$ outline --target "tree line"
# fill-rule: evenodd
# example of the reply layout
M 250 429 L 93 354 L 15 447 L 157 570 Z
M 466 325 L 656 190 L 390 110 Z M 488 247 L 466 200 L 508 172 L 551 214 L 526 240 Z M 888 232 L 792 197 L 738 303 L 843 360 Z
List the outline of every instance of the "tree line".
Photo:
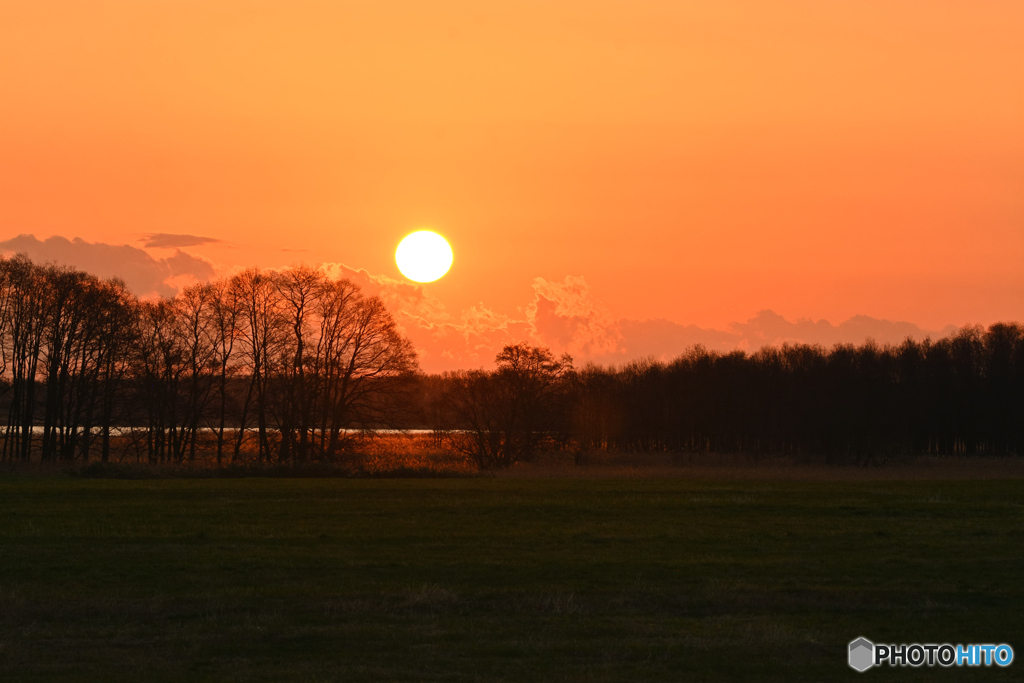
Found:
M 508 346 L 497 358 L 497 370 L 449 373 L 433 379 L 429 412 L 436 430 L 447 435 L 448 444 L 473 456 L 481 467 L 503 467 L 528 458 L 545 448 L 568 450 L 578 458 L 588 451 L 736 452 L 759 456 L 780 455 L 821 462 L 867 464 L 878 459 L 915 455 L 1019 455 L 1024 453 L 1024 325 L 996 324 L 986 329 L 971 326 L 938 341 L 908 339 L 899 345 L 835 345 L 832 349 L 803 344 L 763 348 L 752 355 L 741 351 L 717 354 L 697 345 L 671 362 L 639 361 L 617 368 L 590 366 L 576 370 L 567 356 L 557 360 L 549 351 L 525 345 Z
M 187 287 L 176 297 L 140 301 L 119 280 L 104 280 L 70 267 L 37 264 L 22 255 L 0 260 L 0 461 L 66 462 L 131 458 L 154 463 L 194 461 L 199 453 L 221 464 L 245 458 L 290 463 L 337 459 L 353 446 L 353 436 L 382 428 L 432 430 L 437 448 L 466 456 L 483 469 L 508 467 L 550 449 L 571 454 L 577 462 L 593 451 L 731 452 L 866 464 L 876 459 L 909 455 L 1024 454 L 1024 325 L 969 326 L 946 338 L 889 345 L 786 346 L 722 353 L 694 347 L 670 362 L 642 360 L 619 367 L 574 366 L 572 359 L 526 343 L 507 345 L 496 357 L 495 368 L 426 375 L 419 373 L 415 351 L 379 298 L 365 295 L 350 280 L 330 280 L 321 270 L 302 266 L 277 271 L 249 269 L 228 278 Z
M 23 255 L 0 260 L 0 413 L 0 459 L 7 461 L 65 461 L 110 460 L 114 442 L 121 458 L 127 453 L 147 462 L 180 462 L 195 459 L 198 447 L 213 441 L 217 462 L 238 459 L 244 446 L 253 448 L 256 459 L 300 462 L 310 458 L 331 457 L 343 449 L 352 430 L 390 425 L 417 369 L 416 354 L 379 298 L 365 295 L 349 280 L 330 280 L 323 272 L 305 266 L 279 271 L 246 270 L 231 277 L 188 287 L 173 299 L 139 300 L 118 280 L 105 280 L 69 267 L 36 264 Z

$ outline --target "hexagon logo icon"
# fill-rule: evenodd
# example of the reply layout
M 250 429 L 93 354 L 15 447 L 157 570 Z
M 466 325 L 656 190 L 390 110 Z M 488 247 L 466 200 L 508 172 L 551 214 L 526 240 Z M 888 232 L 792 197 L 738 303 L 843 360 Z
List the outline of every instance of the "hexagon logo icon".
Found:
M 849 666 L 862 673 L 874 665 L 874 644 L 863 637 L 860 637 L 849 643 L 848 660 Z

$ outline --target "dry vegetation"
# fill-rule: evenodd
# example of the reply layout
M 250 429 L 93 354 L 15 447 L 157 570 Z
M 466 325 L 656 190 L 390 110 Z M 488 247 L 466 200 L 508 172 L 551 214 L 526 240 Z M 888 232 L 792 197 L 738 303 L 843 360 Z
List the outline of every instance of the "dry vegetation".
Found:
M 1015 457 L 920 456 L 879 462 L 869 467 L 849 465 L 838 466 L 788 457 L 758 457 L 742 454 L 658 452 L 590 451 L 579 453 L 548 451 L 506 469 L 481 470 L 470 456 L 447 449 L 442 439 L 432 434 L 415 432 L 351 436 L 346 450 L 330 462 L 282 463 L 259 458 L 255 434 L 247 438 L 238 460 L 217 464 L 215 436 L 205 434 L 193 462 L 147 463 L 140 453 L 133 458 L 125 436 L 119 450 L 123 455 L 117 462 L 69 465 L 37 462 L 0 465 L 8 473 L 69 473 L 89 477 L 141 478 L 266 476 L 275 477 L 451 477 L 480 476 L 507 478 L 664 478 L 801 481 L 862 481 L 879 480 L 1024 479 L 1024 459 Z

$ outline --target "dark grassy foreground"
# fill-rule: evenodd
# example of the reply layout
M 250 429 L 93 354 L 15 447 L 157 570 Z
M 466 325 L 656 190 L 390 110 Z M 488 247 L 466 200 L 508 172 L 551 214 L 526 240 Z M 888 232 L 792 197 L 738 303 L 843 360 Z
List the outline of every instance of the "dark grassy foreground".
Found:
M 845 665 L 845 644 L 859 634 L 879 642 L 1009 642 L 1024 658 L 1024 482 L 1014 481 L 725 482 L 643 479 L 283 480 L 279 479 L 117 481 L 35 477 L 0 478 L 0 680 L 758 680 L 1021 679 L 1024 659 L 1005 669 L 881 669 L 858 674 Z

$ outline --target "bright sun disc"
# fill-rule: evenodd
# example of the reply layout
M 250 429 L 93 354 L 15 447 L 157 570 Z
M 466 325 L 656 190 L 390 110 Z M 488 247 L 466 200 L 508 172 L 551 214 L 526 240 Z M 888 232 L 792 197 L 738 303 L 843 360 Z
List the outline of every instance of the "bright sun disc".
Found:
M 430 282 L 438 279 L 447 273 L 453 261 L 453 253 L 446 240 L 434 232 L 423 230 L 412 233 L 403 239 L 396 250 L 395 259 L 399 269 L 408 279 L 418 282 Z

